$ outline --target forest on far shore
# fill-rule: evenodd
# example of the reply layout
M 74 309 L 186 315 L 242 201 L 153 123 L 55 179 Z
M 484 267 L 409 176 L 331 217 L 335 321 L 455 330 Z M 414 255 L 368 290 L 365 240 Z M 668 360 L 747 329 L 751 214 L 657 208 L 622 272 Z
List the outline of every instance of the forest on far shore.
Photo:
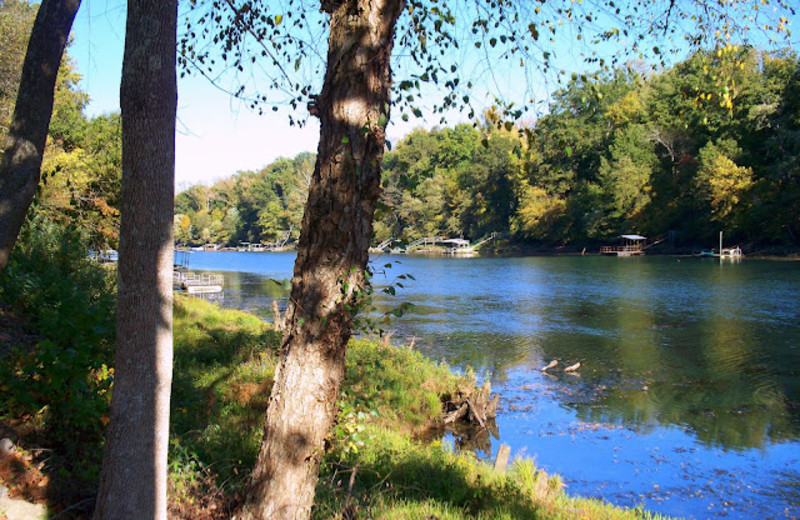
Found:
M 555 93 L 548 114 L 524 126 L 501 121 L 491 109 L 484 114 L 479 124 L 414 130 L 384 155 L 383 195 L 375 219 L 375 243 L 391 238 L 406 242 L 432 235 L 477 239 L 498 232 L 519 246 L 581 246 L 601 242 L 621 233 L 639 233 L 652 238 L 671 236 L 681 245 L 714 246 L 718 232 L 724 230 L 727 244 L 797 247 L 800 242 L 800 59 L 793 53 L 763 53 L 750 48 L 728 47 L 712 52 L 700 52 L 669 70 L 656 73 L 642 65 L 608 73 L 601 77 L 574 77 L 564 89 Z M 77 226 L 90 236 L 94 248 L 117 248 L 120 164 L 119 119 L 116 114 L 87 120 L 80 112 L 87 99 L 67 58 L 60 77 L 50 142 L 43 166 L 43 182 L 35 206 L 56 221 Z M 211 186 L 194 185 L 175 196 L 175 239 L 181 245 L 283 242 L 297 237 L 316 156 L 310 152 L 280 159 L 256 172 L 240 172 Z
M 710 52 L 699 52 L 669 70 L 656 73 L 642 65 L 593 77 L 573 77 L 566 88 L 555 93 L 548 114 L 523 127 L 502 122 L 490 109 L 479 124 L 413 131 L 385 155 L 382 200 L 375 221 L 375 242 L 392 238 L 408 242 L 424 236 L 443 235 L 476 239 L 498 232 L 521 244 L 553 245 L 592 243 L 623 233 L 639 233 L 654 238 L 672 233 L 684 244 L 714 243 L 719 231 L 725 231 L 726 242 L 765 245 L 796 245 L 800 239 L 800 62 L 794 53 L 764 53 L 750 48 L 729 46 Z M 180 244 L 259 242 L 278 242 L 298 237 L 307 185 L 313 173 L 314 155 L 306 152 L 292 159 L 280 159 L 258 172 L 241 172 L 212 186 L 193 186 L 176 196 L 175 234 Z

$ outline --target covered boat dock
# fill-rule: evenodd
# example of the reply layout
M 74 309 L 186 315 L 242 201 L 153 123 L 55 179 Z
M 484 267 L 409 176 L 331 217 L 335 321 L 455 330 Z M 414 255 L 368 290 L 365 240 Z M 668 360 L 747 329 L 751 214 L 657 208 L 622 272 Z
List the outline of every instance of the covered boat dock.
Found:
M 628 234 L 618 237 L 623 240 L 623 245 L 603 246 L 601 248 L 601 254 L 605 255 L 628 256 L 637 256 L 645 254 L 646 237 L 635 234 Z

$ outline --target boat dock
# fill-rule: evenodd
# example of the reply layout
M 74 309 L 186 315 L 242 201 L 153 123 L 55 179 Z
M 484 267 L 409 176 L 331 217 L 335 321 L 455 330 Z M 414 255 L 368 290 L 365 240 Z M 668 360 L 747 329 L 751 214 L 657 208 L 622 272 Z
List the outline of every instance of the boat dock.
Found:
M 456 256 L 471 256 L 477 254 L 480 247 L 486 243 L 498 237 L 499 233 L 493 233 L 475 243 L 463 238 L 450 238 L 443 236 L 431 236 L 425 237 L 415 240 L 404 246 L 393 247 L 391 245 L 399 241 L 392 239 L 385 240 L 375 247 L 369 249 L 371 253 L 386 253 L 397 254 L 420 253 L 435 253 Z
M 646 245 L 646 237 L 640 235 L 633 234 L 629 235 L 621 235 L 620 238 L 625 242 L 621 245 L 605 246 L 601 246 L 601 254 L 606 255 L 614 255 L 619 257 L 638 256 L 645 254 Z
M 739 246 L 724 248 L 723 245 L 723 232 L 721 231 L 719 235 L 719 248 L 717 253 L 714 249 L 707 251 L 702 251 L 699 256 L 719 258 L 721 260 L 730 260 L 737 261 L 742 259 L 744 255 L 743 252 Z
M 173 276 L 173 287 L 179 290 L 183 290 L 192 295 L 201 294 L 213 294 L 222 292 L 224 284 L 224 277 L 221 275 L 205 273 L 199 275 L 193 272 L 183 271 L 174 271 Z

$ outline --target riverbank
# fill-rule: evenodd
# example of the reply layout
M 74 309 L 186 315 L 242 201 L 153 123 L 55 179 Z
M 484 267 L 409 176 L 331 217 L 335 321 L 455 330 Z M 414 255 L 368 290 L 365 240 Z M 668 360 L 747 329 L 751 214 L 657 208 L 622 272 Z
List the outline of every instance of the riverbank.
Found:
M 584 256 L 598 256 L 602 247 L 607 242 L 594 242 L 582 244 L 539 244 L 519 243 L 511 241 L 505 241 L 490 245 L 481 250 L 481 256 Z M 800 246 L 783 245 L 779 246 L 761 245 L 749 243 L 740 245 L 746 257 L 752 259 L 758 259 L 800 261 Z M 646 255 L 655 256 L 690 257 L 698 256 L 703 251 L 707 251 L 715 247 L 705 244 L 683 244 L 676 246 L 662 243 L 646 248 Z
M 629 519 L 656 518 L 643 511 L 619 509 L 600 501 L 568 497 L 562 488 L 561 478 L 541 472 L 530 459 L 516 459 L 504 474 L 468 452 L 460 453 L 440 441 L 424 442 L 418 439 L 432 427 L 441 427 L 442 402 L 463 389 L 475 386 L 475 375 L 453 373 L 446 365 L 435 363 L 409 348 L 360 340 L 352 342 L 348 351 L 346 378 L 341 392 L 339 418 L 322 467 L 315 518 L 453 519 L 587 518 L 596 519 Z M 272 380 L 279 338 L 263 321 L 246 313 L 220 309 L 199 299 L 177 298 L 175 313 L 175 372 L 171 469 L 172 518 L 228 518 L 234 514 L 260 441 L 262 418 Z
M 469 452 L 460 453 L 439 440 L 430 441 L 432 429 L 441 428 L 442 402 L 476 385 L 474 374 L 456 374 L 443 364 L 432 362 L 410 348 L 359 340 L 352 342 L 347 355 L 347 371 L 339 402 L 340 414 L 321 468 L 314 519 L 352 518 L 465 520 L 470 519 L 626 519 L 659 518 L 640 510 L 624 510 L 600 501 L 566 496 L 561 479 L 543 472 L 529 459 L 515 459 L 504 474 Z M 260 442 L 263 417 L 273 377 L 280 337 L 264 321 L 247 313 L 221 309 L 200 299 L 177 297 L 175 308 L 175 354 L 169 472 L 170 519 L 225 520 L 236 514 Z M 93 466 L 82 474 L 56 448 L 51 450 L 44 416 L 30 416 L 4 423 L 3 435 L 15 437 L 15 469 L 0 475 L 12 496 L 33 496 L 61 518 L 89 518 L 93 501 L 90 490 L 96 482 L 99 445 L 73 446 Z M 61 494 L 53 485 L 67 467 L 72 480 L 80 481 L 83 495 Z M 102 421 L 104 410 L 101 406 L 95 419 Z M 7 390 L 5 403 L 14 402 Z

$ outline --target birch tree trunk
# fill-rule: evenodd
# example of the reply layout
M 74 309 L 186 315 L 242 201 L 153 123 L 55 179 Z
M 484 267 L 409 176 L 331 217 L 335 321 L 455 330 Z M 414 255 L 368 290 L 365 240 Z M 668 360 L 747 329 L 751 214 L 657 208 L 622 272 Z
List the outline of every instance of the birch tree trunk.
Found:
M 336 401 L 344 372 L 345 351 L 361 292 L 367 283 L 365 276 L 375 205 L 380 193 L 380 175 L 389 111 L 391 79 L 390 59 L 396 22 L 404 6 L 404 0 L 323 0 L 322 7 L 331 17 L 326 76 L 317 104 L 321 125 L 318 156 L 303 219 L 285 333 L 265 421 L 264 436 L 244 506 L 244 519 L 301 520 L 310 516 L 325 441 L 336 415 Z
M 23 65 L 14 113 L 4 145 L 4 153 L 0 159 L 0 272 L 5 268 L 39 183 L 42 159 L 53 108 L 55 84 L 62 57 L 75 16 L 80 5 L 80 0 L 43 0 L 35 18 Z
M 173 206 L 175 150 L 175 121 L 177 100 L 176 57 L 177 0 L 129 0 L 121 88 L 123 176 L 122 183 L 119 276 L 115 377 L 103 468 L 94 519 L 166 519 L 167 458 L 172 367 L 172 328 Z

